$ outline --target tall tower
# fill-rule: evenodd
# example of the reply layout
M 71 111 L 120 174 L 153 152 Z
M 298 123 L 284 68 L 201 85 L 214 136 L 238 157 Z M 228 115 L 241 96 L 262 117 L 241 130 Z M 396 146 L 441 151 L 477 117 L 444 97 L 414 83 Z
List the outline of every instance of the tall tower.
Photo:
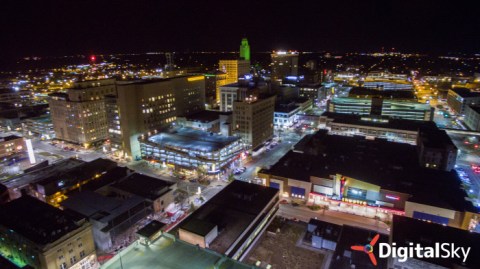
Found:
M 250 46 L 249 46 L 247 38 L 243 38 L 241 42 L 240 49 L 240 58 L 241 58 L 248 61 L 250 60 Z

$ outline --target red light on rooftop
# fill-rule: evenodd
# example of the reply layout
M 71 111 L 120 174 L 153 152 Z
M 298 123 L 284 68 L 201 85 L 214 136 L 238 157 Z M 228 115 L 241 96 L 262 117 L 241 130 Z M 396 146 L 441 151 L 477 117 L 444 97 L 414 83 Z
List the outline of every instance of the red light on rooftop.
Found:
M 96 60 L 96 56 L 95 55 L 91 55 L 90 58 L 91 61 L 95 61 Z

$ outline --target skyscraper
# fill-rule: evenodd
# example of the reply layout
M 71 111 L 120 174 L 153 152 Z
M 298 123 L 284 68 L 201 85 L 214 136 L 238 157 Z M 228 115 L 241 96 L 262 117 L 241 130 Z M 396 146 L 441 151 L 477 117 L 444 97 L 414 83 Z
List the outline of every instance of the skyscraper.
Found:
M 227 74 L 225 84 L 229 84 L 237 82 L 239 77 L 250 73 L 250 61 L 240 59 L 237 59 L 233 60 L 220 60 L 219 63 L 219 70 Z
M 243 38 L 241 42 L 240 49 L 240 58 L 245 60 L 250 61 L 250 46 L 249 46 L 247 38 Z
M 272 71 L 271 75 L 272 81 L 280 81 L 288 76 L 298 76 L 298 59 L 299 55 L 298 52 L 277 51 L 271 54 L 271 60 L 272 58 L 271 67 Z

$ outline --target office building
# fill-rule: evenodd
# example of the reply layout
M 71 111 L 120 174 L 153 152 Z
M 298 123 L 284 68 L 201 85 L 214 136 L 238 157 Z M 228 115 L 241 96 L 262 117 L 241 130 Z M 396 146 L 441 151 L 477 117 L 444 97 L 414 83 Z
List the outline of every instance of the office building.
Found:
M 236 101 L 242 101 L 246 99 L 250 95 L 256 95 L 262 93 L 268 93 L 270 89 L 270 85 L 266 81 L 258 79 L 256 80 L 243 79 L 239 81 L 240 82 L 225 85 L 220 87 L 220 111 L 233 111 L 233 103 Z
M 298 76 L 298 60 L 299 56 L 298 52 L 274 51 L 271 55 L 271 80 L 280 83 L 285 77 L 290 76 Z
M 3 158 L 8 156 L 11 155 L 27 151 L 25 141 L 23 137 L 16 136 L 14 135 L 4 137 L 0 137 L 0 158 Z
M 469 89 L 465 88 L 453 88 L 448 91 L 447 98 L 447 103 L 448 105 L 454 113 L 461 115 L 465 114 L 466 106 L 474 106 L 480 104 L 480 92 L 473 92 Z
M 226 73 L 226 77 L 225 84 L 237 83 L 238 79 L 238 78 L 248 74 L 250 74 L 250 61 L 248 60 L 238 59 L 234 59 L 232 60 L 220 60 L 219 63 L 219 70 L 224 73 Z
M 298 113 L 306 111 L 312 107 L 312 99 L 304 98 L 297 98 L 284 102 L 280 102 L 275 105 L 274 116 L 274 126 L 277 128 L 285 128 L 292 127 L 294 123 L 298 122 Z
M 205 74 L 205 95 L 206 103 L 210 105 L 210 106 L 214 106 L 218 103 L 220 102 L 220 87 L 226 84 L 227 77 L 226 73 L 220 72 L 222 71 L 216 71 L 218 72 L 209 73 Z
M 279 193 L 277 189 L 262 186 L 241 181 L 235 180 L 227 186 L 184 220 L 178 226 L 178 231 L 179 239 L 203 248 L 207 248 L 224 255 L 235 260 L 242 260 L 257 238 L 260 237 L 268 225 L 274 217 L 279 205 Z
M 243 101 L 235 101 L 233 104 L 233 129 L 236 136 L 240 137 L 242 142 L 248 147 L 254 149 L 259 146 L 267 140 L 273 137 L 273 122 L 275 106 L 275 96 L 261 94 L 259 95 L 250 95 Z
M 63 140 L 82 145 L 87 148 L 92 145 L 104 141 L 108 135 L 108 131 L 106 113 L 104 100 L 104 96 L 115 92 L 115 79 L 105 79 L 101 80 L 97 80 L 76 82 L 72 88 L 68 89 L 66 93 L 51 93 L 49 103 L 53 125 L 57 139 Z
M 217 174 L 228 165 L 240 156 L 243 149 L 238 137 L 231 136 L 229 137 L 203 131 L 187 128 L 175 128 L 147 137 L 140 138 L 142 158 L 151 161 L 156 162 L 160 165 L 165 166 L 170 166 L 177 170 L 183 170 L 191 171 L 202 167 L 208 174 Z
M 205 88 L 204 75 L 200 76 L 183 76 L 164 79 L 133 81 L 129 81 L 118 83 L 116 95 L 107 97 L 106 105 L 109 109 L 108 116 L 111 148 L 117 152 L 119 156 L 135 159 L 141 159 L 140 146 L 137 138 L 142 134 L 153 134 L 162 128 L 171 125 L 176 121 L 177 117 L 189 115 L 205 109 Z
M 333 206 L 337 208 L 349 208 L 348 212 L 362 212 L 365 216 L 387 218 L 395 213 L 409 217 L 425 219 L 446 225 L 463 229 L 474 229 L 479 217 L 479 209 L 466 199 L 467 195 L 456 172 L 424 164 L 422 158 L 423 152 L 420 145 L 415 146 L 410 144 L 389 142 L 383 139 L 352 136 L 328 135 L 327 130 L 321 130 L 313 135 L 308 135 L 274 165 L 267 169 L 260 170 L 257 175 L 264 180 L 265 184 L 279 189 L 282 196 L 305 201 L 315 204 Z M 448 155 L 442 159 L 449 159 Z
M 52 121 L 50 115 L 45 115 L 43 116 L 26 119 L 22 125 L 22 129 L 27 135 L 32 136 L 37 136 L 41 138 L 43 140 L 47 140 L 55 138 L 55 132 Z
M 250 61 L 250 46 L 249 46 L 247 38 L 243 38 L 241 42 L 240 49 L 240 58 L 244 60 Z
M 317 100 L 321 100 L 325 99 L 325 97 L 321 98 L 320 91 L 320 90 L 322 87 L 323 86 L 319 83 L 315 83 L 317 84 L 301 84 L 298 86 L 299 90 L 299 97 L 304 98 L 308 98 L 314 100 L 319 99 Z
M 465 116 L 464 121 L 467 126 L 470 130 L 476 131 L 480 131 L 480 106 L 478 105 L 468 105 L 467 107 L 466 105 L 464 112 Z
M 85 218 L 71 212 L 66 212 L 49 205 L 29 196 L 23 196 L 4 205 L 0 206 L 0 239 L 0 254 L 21 268 L 27 264 L 36 269 L 83 269 L 98 268 L 91 226 Z

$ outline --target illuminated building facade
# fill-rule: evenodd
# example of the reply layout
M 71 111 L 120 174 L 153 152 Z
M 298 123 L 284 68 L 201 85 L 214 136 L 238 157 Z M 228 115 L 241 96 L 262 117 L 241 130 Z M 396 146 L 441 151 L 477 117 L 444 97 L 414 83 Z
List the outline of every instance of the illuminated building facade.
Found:
M 273 133 L 274 129 L 273 126 L 275 102 L 275 96 L 259 95 L 250 95 L 242 101 L 235 101 L 233 104 L 233 128 L 234 134 L 240 137 L 243 143 L 254 149 L 267 140 L 273 137 Z
M 250 73 L 250 61 L 248 60 L 239 59 L 236 59 L 232 60 L 220 60 L 219 63 L 219 70 L 225 73 L 226 73 L 226 77 L 225 84 L 229 84 L 237 82 L 239 77 L 243 76 Z
M 55 132 L 52 121 L 50 115 L 44 115 L 44 116 L 26 119 L 22 126 L 23 131 L 27 133 L 30 137 L 32 135 L 36 135 L 38 136 L 42 139 L 51 139 L 55 138 Z
M 474 106 L 480 104 L 480 93 L 476 92 L 472 92 L 470 89 L 464 88 L 455 88 L 448 91 L 447 98 L 447 104 L 452 110 L 454 112 L 461 115 L 464 114 L 467 106 Z
M 53 125 L 57 139 L 63 140 L 88 147 L 92 144 L 103 141 L 107 138 L 108 132 L 107 119 L 105 109 L 104 96 L 115 92 L 115 79 L 105 79 L 101 80 L 84 81 L 75 83 L 73 88 L 67 89 L 67 93 L 51 93 L 49 103 Z
M 0 137 L 0 158 L 1 158 L 17 153 L 26 151 L 26 146 L 25 141 L 23 137 L 16 136 L 14 135 L 4 137 Z
M 226 84 L 227 75 L 224 73 L 220 71 L 217 72 L 205 74 L 205 93 L 206 101 L 208 104 L 213 105 L 217 104 L 220 100 L 220 87 Z
M 411 120 L 431 121 L 433 119 L 434 109 L 429 104 L 425 104 L 414 102 L 391 100 L 376 98 L 372 99 L 368 98 L 336 97 L 328 101 L 327 106 L 327 110 L 330 112 L 363 115 L 378 115 Z
M 112 149 L 116 149 L 120 156 L 136 159 L 141 159 L 140 146 L 138 140 L 138 136 L 142 134 L 154 134 L 163 127 L 173 124 L 179 116 L 183 116 L 195 113 L 204 110 L 205 106 L 205 86 L 204 75 L 198 76 L 183 76 L 166 79 L 133 81 L 119 82 L 117 86 L 117 91 L 116 96 L 107 98 L 107 106 L 111 109 L 109 113 L 109 131 L 112 135 L 110 141 Z
M 140 138 L 141 146 L 142 158 L 164 165 L 168 165 L 172 166 L 177 170 L 185 169 L 192 170 L 199 168 L 203 168 L 208 174 L 217 174 L 229 164 L 240 156 L 243 148 L 237 137 L 229 137 L 198 130 L 187 128 L 176 128 L 176 129 L 163 132 L 147 137 Z
M 88 269 L 99 268 L 97 261 L 91 225 L 85 218 L 65 212 L 29 196 L 23 196 L 0 207 L 0 247 L 0 254 L 9 260 L 20 268 L 28 265 L 36 269 Z
M 245 60 L 250 61 L 250 46 L 249 46 L 247 38 L 243 38 L 241 42 L 240 49 L 240 58 Z
M 275 51 L 271 55 L 271 77 L 272 81 L 281 82 L 285 77 L 290 76 L 298 76 L 298 62 L 299 56 L 298 52 Z

